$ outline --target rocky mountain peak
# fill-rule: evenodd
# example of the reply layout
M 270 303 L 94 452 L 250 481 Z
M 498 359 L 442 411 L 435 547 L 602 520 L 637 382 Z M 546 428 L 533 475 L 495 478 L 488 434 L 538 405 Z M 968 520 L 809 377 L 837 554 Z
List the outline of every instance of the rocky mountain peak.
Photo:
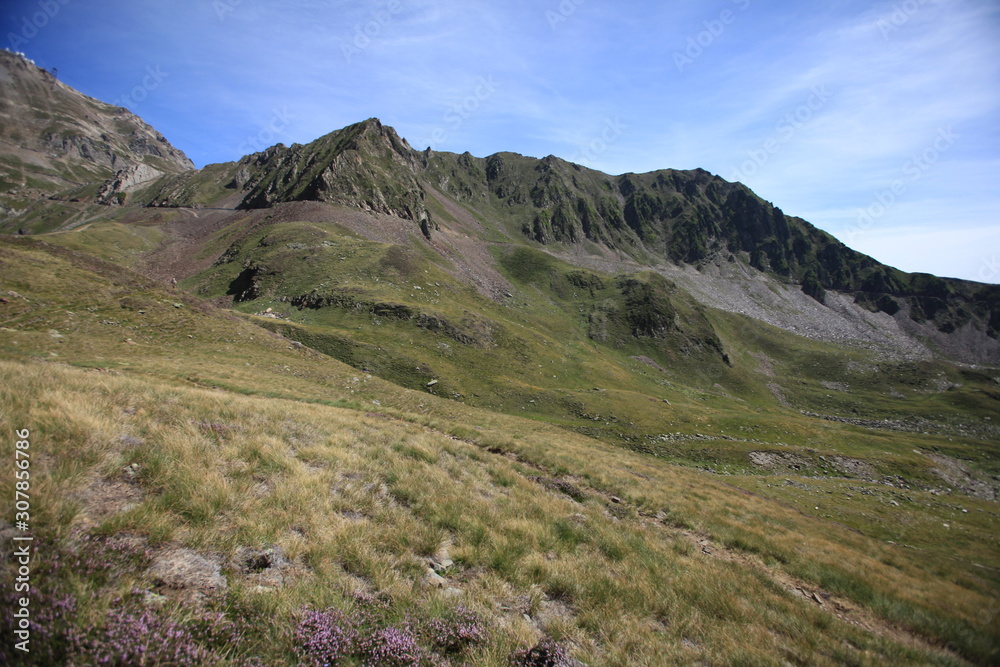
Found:
M 427 234 L 429 215 L 424 204 L 425 193 L 416 177 L 419 162 L 417 152 L 390 127 L 383 125 L 378 119 L 372 118 L 328 134 L 306 145 L 276 146 L 240 160 L 241 187 L 247 192 L 239 206 L 250 209 L 264 208 L 279 202 L 308 200 L 344 204 L 372 212 L 392 215 L 419 223 Z
M 539 159 L 505 151 L 480 159 L 470 154 L 414 150 L 395 130 L 373 117 L 332 132 L 306 144 L 276 145 L 233 162 L 197 170 L 157 132 L 125 109 L 111 107 L 70 89 L 22 57 L 8 52 L 0 56 L 0 139 L 5 143 L 0 176 L 10 183 L 25 183 L 32 163 L 50 180 L 46 190 L 33 181 L 34 190 L 11 187 L 2 201 L 31 200 L 36 212 L 7 216 L 6 228 L 39 231 L 70 227 L 88 218 L 81 205 L 74 218 L 52 214 L 43 201 L 54 194 L 73 203 L 83 196 L 102 204 L 253 210 L 304 201 L 332 204 L 415 223 L 426 237 L 447 227 L 464 238 L 482 234 L 477 224 L 486 223 L 494 242 L 533 246 L 584 264 L 592 257 L 598 266 L 642 266 L 673 275 L 694 269 L 701 277 L 717 275 L 717 288 L 705 289 L 704 278 L 688 285 L 707 305 L 747 313 L 783 328 L 799 332 L 803 319 L 787 318 L 788 304 L 767 294 L 794 293 L 796 313 L 839 313 L 853 322 L 876 317 L 913 339 L 927 340 L 950 357 L 970 363 L 996 362 L 1000 337 L 1000 287 L 906 274 L 858 253 L 803 220 L 791 217 L 747 188 L 700 169 L 609 175 L 550 155 Z M 756 280 L 776 288 L 749 301 L 739 291 Z M 830 327 L 816 325 L 822 338 Z
M 0 140 L 5 148 L 0 164 L 0 178 L 4 183 L 2 191 L 6 204 L 0 216 L 10 218 L 41 198 L 70 192 L 88 183 L 113 180 L 118 172 L 143 164 L 143 173 L 174 174 L 195 169 L 194 165 L 183 152 L 171 145 L 164 136 L 127 109 L 110 105 L 83 94 L 59 81 L 53 73 L 40 68 L 22 54 L 0 50 Z

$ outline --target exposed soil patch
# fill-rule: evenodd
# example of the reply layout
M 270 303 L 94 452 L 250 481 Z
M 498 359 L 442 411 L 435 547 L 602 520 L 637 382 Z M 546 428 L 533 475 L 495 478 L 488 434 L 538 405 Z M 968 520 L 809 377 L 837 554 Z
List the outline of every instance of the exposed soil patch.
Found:
M 825 459 L 841 472 L 850 477 L 854 477 L 869 480 L 874 480 L 876 475 L 875 469 L 868 463 L 862 460 L 848 457 L 838 456 L 829 456 Z
M 446 220 L 438 220 L 439 228 L 431 234 L 430 242 L 436 251 L 452 262 L 455 268 L 449 271 L 458 279 L 473 284 L 479 293 L 496 301 L 502 301 L 514 292 L 515 288 L 498 270 L 496 262 L 488 250 L 488 244 L 465 233 L 464 229 L 482 230 L 482 224 L 465 209 L 449 198 L 444 196 L 434 188 L 425 183 L 429 196 L 434 197 L 447 212 L 459 221 L 460 225 L 459 229 L 451 230 Z
M 773 360 L 767 355 L 761 351 L 750 355 L 758 361 L 758 371 L 765 376 L 772 378 L 776 376 L 773 366 Z
M 561 600 L 545 598 L 541 602 L 535 612 L 531 617 L 533 622 L 539 630 L 544 630 L 554 624 L 564 624 L 573 623 L 575 616 L 573 610 L 569 605 Z
M 821 386 L 825 388 L 833 391 L 848 392 L 850 391 L 850 386 L 848 383 L 840 382 L 824 381 L 820 381 Z
M 286 578 L 294 572 L 295 568 L 293 564 L 285 555 L 280 547 L 275 546 L 262 549 L 247 547 L 242 547 L 237 550 L 233 563 L 234 568 L 247 580 L 262 589 L 271 589 L 281 587 L 285 582 Z
M 777 452 L 755 451 L 748 454 L 750 461 L 756 465 L 763 467 L 769 470 L 802 470 L 811 467 L 811 463 L 805 458 L 786 452 Z
M 922 452 L 937 465 L 931 471 L 936 475 L 960 492 L 973 497 L 992 501 L 996 501 L 1000 495 L 1000 481 L 989 478 L 973 470 L 963 462 L 945 455 Z
M 667 373 L 666 369 L 665 369 L 655 361 L 649 357 L 642 355 L 637 356 L 632 356 L 631 359 L 635 360 L 663 373 Z
M 204 555 L 192 550 L 177 546 L 168 546 L 160 551 L 154 556 L 147 575 L 160 592 L 179 598 L 186 602 L 197 605 L 202 603 L 205 597 L 225 590 L 228 586 L 227 580 L 222 574 L 222 559 L 212 555 Z
M 578 502 L 582 502 L 586 499 L 587 495 L 576 486 L 568 481 L 538 476 L 528 478 L 549 489 L 566 495 Z
M 248 212 L 222 208 L 211 209 L 182 208 L 158 210 L 151 214 L 154 209 L 139 209 L 123 220 L 127 222 L 159 222 L 159 229 L 168 234 L 159 247 L 145 258 L 138 269 L 155 281 L 167 285 L 173 276 L 179 280 L 210 267 L 216 257 L 202 257 L 198 251 L 202 242 L 233 222 L 234 217 L 246 217 Z M 163 216 L 170 216 L 169 222 L 164 224 Z
M 99 477 L 95 477 L 86 487 L 74 494 L 74 498 L 82 503 L 82 510 L 77 516 L 75 520 L 85 526 L 94 525 L 112 516 L 127 511 L 142 502 L 144 498 L 144 492 L 136 485 L 128 481 Z
M 768 389 L 782 407 L 788 408 L 792 407 L 784 395 L 781 386 L 774 382 L 771 382 L 766 385 Z

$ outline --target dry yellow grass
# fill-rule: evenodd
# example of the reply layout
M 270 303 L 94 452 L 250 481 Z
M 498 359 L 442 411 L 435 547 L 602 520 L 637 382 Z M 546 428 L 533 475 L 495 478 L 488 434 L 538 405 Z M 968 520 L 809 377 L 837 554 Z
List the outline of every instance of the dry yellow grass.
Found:
M 232 660 L 257 652 L 269 662 L 294 661 L 291 629 L 302 607 L 344 606 L 357 588 L 388 594 L 399 613 L 429 616 L 459 600 L 489 619 L 490 637 L 466 659 L 477 664 L 502 664 L 512 650 L 547 635 L 565 643 L 577 658 L 591 665 L 659 664 L 703 660 L 725 664 L 955 662 L 955 658 L 915 640 L 907 647 L 876 616 L 870 631 L 843 620 L 849 616 L 790 593 L 787 583 L 800 576 L 818 589 L 825 576 L 857 577 L 880 598 L 917 609 L 949 603 L 948 616 L 973 624 L 990 598 L 880 561 L 889 548 L 830 524 L 823 526 L 789 508 L 743 494 L 702 475 L 551 428 L 510 420 L 506 425 L 520 437 L 398 414 L 392 417 L 312 404 L 171 385 L 140 377 L 111 376 L 49 364 L 0 362 L 4 430 L 32 428 L 34 527 L 54 544 L 69 543 L 87 533 L 138 537 L 155 553 L 178 546 L 218 558 L 230 586 L 204 605 L 255 620 L 261 636 L 234 651 Z M 277 547 L 290 563 L 279 586 L 263 588 L 233 564 L 240 548 Z M 145 570 L 92 589 L 80 603 L 84 617 L 107 606 L 113 597 L 132 587 L 178 594 L 158 587 Z M 719 558 L 727 530 L 736 530 L 787 556 L 788 565 L 753 555 Z M 454 563 L 443 571 L 452 599 L 426 583 L 428 560 L 445 547 Z M 12 483 L 9 466 L 0 477 L 5 489 Z M 713 535 L 710 548 L 697 540 Z
M 236 664 L 255 655 L 268 664 L 296 664 L 295 628 L 307 607 L 356 609 L 358 591 L 386 597 L 385 623 L 433 619 L 462 603 L 487 621 L 488 637 L 453 662 L 502 666 L 514 650 L 552 636 L 588 665 L 671 664 L 871 664 L 988 662 L 996 657 L 998 596 L 995 504 L 966 497 L 947 546 L 930 551 L 942 534 L 942 499 L 915 489 L 911 505 L 898 511 L 922 546 L 918 549 L 888 542 L 863 522 L 884 506 L 865 496 L 845 502 L 842 491 L 859 481 L 795 477 L 779 489 L 769 489 L 776 476 L 716 475 L 680 466 L 547 424 L 477 409 L 392 385 L 178 294 L 76 257 L 22 243 L 0 249 L 0 261 L 20 270 L 0 274 L 0 288 L 14 292 L 0 336 L 0 433 L 32 429 L 32 527 L 44 544 L 33 564 L 40 596 L 69 593 L 78 601 L 74 617 L 59 623 L 99 633 L 119 595 L 193 628 L 213 611 L 247 624 L 241 643 L 211 644 L 216 659 Z M 721 399 L 703 407 L 701 398 L 670 409 L 699 430 L 717 419 L 754 420 Z M 767 430 L 833 439 L 854 437 L 848 429 L 822 429 L 794 415 L 767 413 Z M 908 435 L 880 435 L 846 447 L 908 445 Z M 0 489 L 13 488 L 13 466 L 0 466 Z M 4 460 L 13 461 L 13 440 L 5 435 L 0 448 Z M 648 398 L 618 391 L 615 406 Z M 13 497 L 4 496 L 2 520 L 13 517 Z M 433 559 L 444 582 L 427 576 Z M 225 590 L 203 585 L 224 576 Z M 13 571 L 4 566 L 5 593 Z M 175 577 L 168 567 L 188 567 Z

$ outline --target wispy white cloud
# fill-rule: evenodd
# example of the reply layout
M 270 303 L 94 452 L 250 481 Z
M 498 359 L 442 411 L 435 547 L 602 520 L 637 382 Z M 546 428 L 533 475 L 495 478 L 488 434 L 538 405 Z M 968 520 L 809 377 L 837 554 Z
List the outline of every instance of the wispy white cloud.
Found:
M 1000 282 L 1000 227 L 985 228 L 981 227 L 956 227 L 943 229 L 917 225 L 901 227 L 889 227 L 876 230 L 859 238 L 858 242 L 854 244 L 855 249 L 877 258 L 888 265 L 910 272 L 921 272 L 950 277 L 962 277 L 983 282 Z
M 902 177 L 907 187 L 859 241 L 889 262 L 892 230 L 911 229 L 912 257 L 931 261 L 919 251 L 920 229 L 985 230 L 1000 225 L 1000 195 L 995 194 L 1000 154 L 1000 7 L 992 0 L 898 0 L 822 2 L 724 0 L 655 4 L 640 0 L 606 3 L 576 0 L 282 0 L 176 0 L 172 2 L 95 0 L 65 5 L 56 20 L 28 45 L 29 55 L 60 68 L 64 80 L 108 101 L 130 89 L 147 65 L 160 65 L 171 75 L 136 109 L 200 163 L 237 158 L 248 137 L 302 143 L 371 115 L 393 125 L 415 145 L 483 155 L 503 150 L 580 159 L 609 173 L 702 167 L 728 178 L 737 175 L 764 198 L 837 234 L 848 234 L 860 211 Z M 904 171 L 908 162 L 929 149 L 943 127 L 960 137 L 914 180 Z M 987 235 L 967 244 L 944 246 L 975 275 L 976 253 L 994 241 Z M 15 0 L 2 17 L 9 25 L 34 6 L 30 0 Z M 680 71 L 674 60 L 695 40 L 703 43 L 696 59 Z M 493 92 L 481 96 L 483 78 L 495 82 Z M 827 91 L 821 104 L 814 104 L 816 89 Z

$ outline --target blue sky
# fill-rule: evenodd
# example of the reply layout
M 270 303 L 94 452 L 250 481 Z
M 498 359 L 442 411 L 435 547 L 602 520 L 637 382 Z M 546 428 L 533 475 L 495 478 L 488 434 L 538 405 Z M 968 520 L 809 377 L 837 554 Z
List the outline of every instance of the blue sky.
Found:
M 277 142 L 305 142 L 373 115 L 393 127 L 415 147 L 485 155 L 504 150 L 541 157 L 551 153 L 612 174 L 699 167 L 745 184 L 789 214 L 805 218 L 855 248 L 898 268 L 1000 283 L 1000 4 L 993 0 L 790 1 L 720 0 L 662 3 L 634 0 L 375 0 L 37 0 L 7 2 L 0 11 L 3 47 L 24 52 L 42 67 L 58 67 L 61 80 L 96 98 L 130 107 L 200 165 L 234 159 Z

